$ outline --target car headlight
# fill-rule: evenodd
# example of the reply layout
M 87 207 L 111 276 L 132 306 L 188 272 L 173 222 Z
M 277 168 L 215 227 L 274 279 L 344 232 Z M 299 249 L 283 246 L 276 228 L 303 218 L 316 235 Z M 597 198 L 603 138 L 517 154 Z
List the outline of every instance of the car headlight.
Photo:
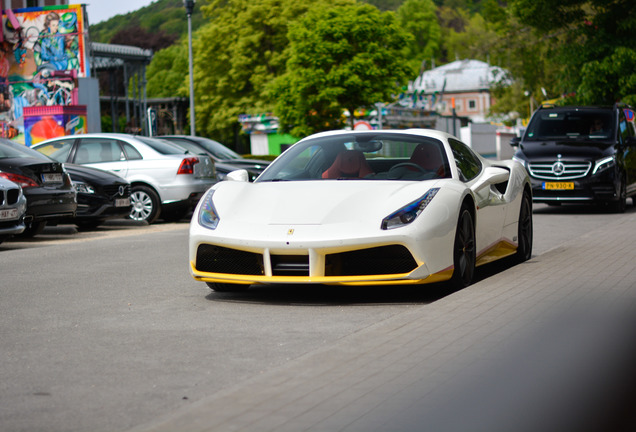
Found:
M 614 156 L 610 156 L 596 161 L 595 164 L 592 174 L 596 174 L 598 172 L 602 171 L 611 167 L 614 166 L 615 162 L 615 158 Z
M 431 188 L 428 192 L 418 199 L 410 203 L 383 219 L 381 227 L 383 230 L 387 230 L 400 227 L 409 224 L 419 216 L 419 215 L 426 207 L 438 192 L 440 188 Z
M 78 193 L 93 194 L 95 193 L 95 189 L 90 185 L 86 183 L 79 181 L 73 181 L 72 183 L 74 187 Z
M 214 190 L 209 190 L 202 199 L 202 204 L 200 208 L 198 218 L 199 224 L 207 228 L 214 230 L 218 225 L 220 219 L 214 205 L 213 200 Z

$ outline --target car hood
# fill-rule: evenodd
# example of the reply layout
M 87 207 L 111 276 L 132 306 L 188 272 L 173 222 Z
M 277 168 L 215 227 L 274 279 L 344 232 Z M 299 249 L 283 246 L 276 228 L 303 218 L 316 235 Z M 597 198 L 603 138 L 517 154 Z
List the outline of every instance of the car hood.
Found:
M 520 148 L 524 155 L 530 159 L 541 158 L 546 158 L 553 159 L 560 155 L 564 157 L 570 157 L 595 160 L 613 152 L 612 143 L 589 140 L 574 139 L 570 141 L 526 141 L 521 143 Z
M 261 171 L 265 169 L 270 163 L 270 161 L 261 160 L 253 159 L 226 159 L 218 161 L 221 163 L 237 167 L 236 169 L 252 169 Z
M 415 182 L 385 181 L 324 180 L 319 181 L 269 182 L 250 183 L 226 181 L 215 186 L 214 203 L 220 217 L 221 221 L 231 219 L 233 225 L 249 224 L 272 225 L 319 225 L 358 222 L 362 224 L 372 222 L 374 226 L 379 226 L 381 220 L 388 215 L 420 197 L 441 181 L 437 180 Z
M 128 184 L 127 180 L 111 172 L 87 166 L 82 166 L 74 164 L 65 163 L 64 165 L 67 171 L 73 180 L 77 180 L 99 184 Z

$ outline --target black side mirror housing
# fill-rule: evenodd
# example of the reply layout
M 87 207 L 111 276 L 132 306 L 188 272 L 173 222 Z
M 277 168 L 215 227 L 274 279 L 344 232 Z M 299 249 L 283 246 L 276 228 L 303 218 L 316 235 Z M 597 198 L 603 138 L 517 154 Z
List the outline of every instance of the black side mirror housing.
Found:
M 515 136 L 510 141 L 510 145 L 513 147 L 518 147 L 520 143 L 521 139 L 521 137 Z

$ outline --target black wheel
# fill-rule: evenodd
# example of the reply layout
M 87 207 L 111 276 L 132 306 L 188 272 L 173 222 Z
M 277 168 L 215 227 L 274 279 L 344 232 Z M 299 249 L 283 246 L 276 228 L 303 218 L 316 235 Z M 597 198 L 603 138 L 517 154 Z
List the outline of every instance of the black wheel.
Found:
M 26 225 L 26 229 L 19 235 L 25 238 L 31 238 L 41 233 L 47 225 L 47 221 L 33 221 Z
M 453 250 L 453 260 L 454 268 L 451 280 L 451 285 L 456 288 L 462 288 L 471 284 L 474 276 L 476 260 L 475 237 L 475 233 L 472 215 L 466 207 L 462 207 L 458 221 Z
M 617 200 L 610 203 L 609 206 L 609 210 L 614 213 L 624 213 L 626 210 L 626 202 L 627 198 L 625 180 L 621 181 L 619 196 Z
M 217 292 L 239 292 L 246 291 L 249 287 L 249 285 L 245 284 L 218 283 L 216 282 L 206 282 L 209 288 Z
M 156 221 L 160 213 L 160 201 L 157 193 L 152 188 L 141 185 L 136 185 L 132 187 L 131 196 L 130 196 L 132 207 L 129 218 L 136 221 L 145 221 L 150 224 Z
M 532 254 L 533 238 L 533 224 L 532 201 L 528 193 L 524 192 L 521 204 L 518 225 L 518 247 L 515 256 L 515 260 L 519 263 L 529 260 Z

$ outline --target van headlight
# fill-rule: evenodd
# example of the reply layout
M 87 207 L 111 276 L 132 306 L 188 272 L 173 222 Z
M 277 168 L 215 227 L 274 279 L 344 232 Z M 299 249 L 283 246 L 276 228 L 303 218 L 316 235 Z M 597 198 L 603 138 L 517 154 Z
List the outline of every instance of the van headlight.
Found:
M 526 165 L 526 161 L 523 159 L 515 155 L 513 157 L 512 155 L 512 160 L 515 161 L 519 162 L 525 169 Z
M 598 172 L 602 171 L 614 166 L 615 164 L 615 156 L 609 156 L 596 161 L 592 173 L 593 175 L 597 173 Z

